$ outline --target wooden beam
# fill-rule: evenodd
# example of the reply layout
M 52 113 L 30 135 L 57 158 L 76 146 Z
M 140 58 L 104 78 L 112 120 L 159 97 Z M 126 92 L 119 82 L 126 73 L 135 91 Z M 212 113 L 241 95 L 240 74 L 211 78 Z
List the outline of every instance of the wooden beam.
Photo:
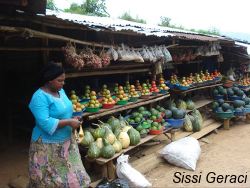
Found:
M 126 105 L 125 106 L 117 105 L 111 109 L 101 109 L 99 112 L 95 113 L 85 113 L 84 112 L 83 117 L 87 117 L 88 120 L 96 119 L 107 115 L 122 111 L 138 107 L 144 105 L 145 105 L 159 101 L 169 97 L 171 96 L 168 94 L 166 95 L 153 96 L 148 99 L 141 99 L 137 102 L 133 103 L 129 103 Z
M 27 38 L 37 37 L 40 38 L 47 38 L 53 40 L 59 40 L 67 42 L 71 42 L 80 44 L 84 45 L 88 45 L 98 47 L 110 48 L 112 46 L 110 45 L 103 44 L 92 42 L 83 41 L 76 39 L 74 39 L 72 38 L 59 35 L 42 32 L 26 28 L 20 27 L 14 27 L 4 26 L 0 26 L 0 33 L 1 31 L 8 32 L 12 32 L 17 33 L 15 32 L 21 33 Z
M 80 72 L 70 73 L 66 73 L 66 78 L 82 77 L 87 76 L 97 76 L 104 75 L 119 74 L 136 73 L 145 72 L 149 72 L 152 70 L 149 68 L 142 68 L 140 69 L 135 69 L 129 70 L 131 69 L 125 70 L 104 70 L 89 72 Z
M 19 47 L 21 48 L 13 47 L 0 47 L 0 51 L 62 51 L 62 49 L 60 48 L 53 48 L 39 47 L 41 48 L 37 47 L 23 48 Z
M 209 99 L 201 99 L 203 100 L 194 101 L 195 105 L 195 108 L 198 109 L 211 103 L 212 103 L 213 100 Z M 186 111 L 187 113 L 192 111 L 193 110 L 188 110 Z

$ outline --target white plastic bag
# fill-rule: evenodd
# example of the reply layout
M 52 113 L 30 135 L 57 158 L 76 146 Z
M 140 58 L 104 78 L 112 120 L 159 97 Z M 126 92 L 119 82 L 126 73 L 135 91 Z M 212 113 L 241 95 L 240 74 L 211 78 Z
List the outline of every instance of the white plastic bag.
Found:
M 128 163 L 128 159 L 129 155 L 124 155 L 122 154 L 121 156 L 117 158 L 116 172 L 118 177 L 122 179 L 128 180 L 130 188 L 131 187 L 136 187 L 140 188 L 151 187 L 152 185 L 142 174 L 135 169 Z
M 161 156 L 162 156 L 170 163 L 177 166 L 187 169 L 191 170 L 195 170 L 197 161 L 199 158 L 201 151 L 201 149 L 199 143 L 196 138 L 190 137 L 186 137 L 179 140 L 173 142 L 164 147 L 160 152 Z

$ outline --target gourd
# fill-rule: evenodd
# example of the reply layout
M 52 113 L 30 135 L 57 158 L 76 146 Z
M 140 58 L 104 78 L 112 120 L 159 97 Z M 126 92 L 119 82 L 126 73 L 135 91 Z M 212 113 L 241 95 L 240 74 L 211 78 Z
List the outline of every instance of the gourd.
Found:
M 98 126 L 98 128 L 96 128 L 93 132 L 93 136 L 95 139 L 99 138 L 103 138 L 105 134 L 105 129 L 101 126 L 97 124 L 92 124 Z
M 99 126 L 106 127 L 108 127 L 111 131 L 112 129 L 110 125 L 110 124 L 102 122 L 103 121 L 98 120 L 98 121 L 101 125 Z
M 193 132 L 197 132 L 201 130 L 201 126 L 199 122 L 199 117 L 198 116 L 194 116 L 194 120 L 192 125 L 193 127 Z
M 113 116 L 110 118 L 109 117 L 108 124 L 111 126 L 112 130 L 113 132 L 115 129 L 120 127 L 120 123 L 119 119 L 118 119 Z
M 101 138 L 97 138 L 97 140 L 95 142 L 97 146 L 101 149 L 103 146 L 103 139 Z
M 184 126 L 183 126 L 185 130 L 185 131 L 190 132 L 192 132 L 193 129 L 191 120 L 190 119 L 188 115 L 185 115 L 184 124 Z
M 119 134 L 117 139 L 121 142 L 123 150 L 124 149 L 125 149 L 129 147 L 130 143 L 130 139 L 127 133 L 128 132 L 122 131 L 121 130 L 120 134 Z
M 104 158 L 112 158 L 115 154 L 115 150 L 113 146 L 105 139 L 103 140 L 104 144 L 103 148 L 101 150 L 101 156 Z
M 80 143 L 80 144 L 84 146 L 89 146 L 93 141 L 94 143 L 94 139 L 92 135 L 89 131 L 85 131 L 84 133 L 84 137 Z
M 130 145 L 132 145 L 133 146 L 138 144 L 139 142 L 140 144 L 140 137 L 141 139 L 140 134 L 137 130 L 133 129 L 135 128 L 131 128 L 128 130 L 128 134 L 130 141 Z
M 116 138 L 112 131 L 107 127 L 105 127 L 105 134 L 103 138 L 107 140 L 110 144 L 113 144 Z
M 129 132 L 127 131 L 133 127 L 131 126 L 126 126 L 122 128 L 122 131 L 127 132 Z
M 120 141 L 116 139 L 112 146 L 114 147 L 112 148 L 114 148 L 116 153 L 119 153 L 122 149 L 122 145 Z
M 188 100 L 186 103 L 187 107 L 187 109 L 192 110 L 195 108 L 195 105 L 193 101 L 192 100 Z
M 92 159 L 97 158 L 100 156 L 101 150 L 97 145 L 95 142 L 92 142 L 89 147 L 87 154 L 88 157 Z

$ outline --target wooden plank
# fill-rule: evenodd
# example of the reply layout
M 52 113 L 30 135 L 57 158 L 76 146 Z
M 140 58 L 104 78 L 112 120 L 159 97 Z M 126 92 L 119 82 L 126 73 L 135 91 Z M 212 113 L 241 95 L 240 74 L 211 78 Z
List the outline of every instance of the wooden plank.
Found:
M 44 47 L 38 48 L 40 47 L 36 47 L 30 48 L 32 47 L 28 48 L 25 48 L 21 47 L 23 48 L 11 47 L 0 47 L 0 51 L 62 51 L 62 49 L 60 48 L 54 48 Z
M 202 129 L 202 130 L 191 135 L 189 135 L 195 138 L 198 139 L 206 135 L 214 130 L 218 128 L 222 125 L 220 122 L 216 122 L 214 123 L 213 123 L 203 128 Z
M 83 72 L 67 73 L 66 74 L 66 78 L 85 77 L 83 76 L 98 76 L 103 75 L 120 74 L 135 73 L 146 72 L 150 72 L 151 70 L 151 68 L 142 68 L 138 69 L 134 69 L 120 70 L 122 69 L 116 70 L 104 70 L 100 69 L 100 71 Z
M 219 84 L 215 84 L 199 87 L 197 87 L 183 91 L 177 90 L 172 90 L 173 92 L 183 94 L 194 91 L 205 89 L 214 87 L 218 86 L 222 86 L 224 84 L 221 83 L 217 83 Z
M 67 42 L 71 42 L 79 44 L 86 45 L 94 46 L 103 48 L 109 48 L 112 46 L 110 45 L 97 43 L 93 42 L 83 41 L 76 39 L 59 35 L 47 33 L 46 32 L 42 32 L 26 28 L 22 27 L 16 27 L 4 26 L 0 26 L 0 32 L 5 32 L 22 33 L 26 33 L 32 37 L 42 38 L 46 38 L 54 40 L 58 40 Z
M 213 100 L 209 99 L 201 99 L 203 100 L 194 101 L 195 105 L 195 106 L 197 109 L 207 105 L 213 102 Z M 187 113 L 192 111 L 193 110 L 188 110 L 186 111 Z
M 176 140 L 189 136 L 193 134 L 193 132 L 189 132 L 181 131 L 180 129 L 180 131 L 176 133 Z M 215 122 L 215 120 L 213 119 L 209 119 L 203 122 L 203 124 L 202 129 Z
M 121 105 L 115 105 L 115 107 L 111 109 L 101 109 L 99 112 L 95 113 L 85 113 L 84 112 L 83 117 L 87 117 L 88 120 L 90 120 L 98 118 L 111 114 L 122 111 L 138 107 L 144 105 L 145 105 L 159 101 L 169 97 L 171 96 L 169 94 L 165 95 L 162 95 L 162 94 L 158 96 L 152 96 L 148 99 L 141 99 L 137 101 L 139 102 L 132 103 L 134 102 L 128 103 L 129 104 L 123 106 Z

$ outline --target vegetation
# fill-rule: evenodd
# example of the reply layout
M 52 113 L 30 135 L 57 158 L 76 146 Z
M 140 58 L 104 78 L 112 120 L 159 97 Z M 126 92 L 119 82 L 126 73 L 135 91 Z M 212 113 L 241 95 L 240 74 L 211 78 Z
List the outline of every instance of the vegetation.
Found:
M 142 19 L 140 19 L 137 15 L 136 18 L 134 18 L 129 14 L 131 13 L 126 12 L 124 13 L 123 14 L 123 15 L 119 17 L 121 19 L 134 22 L 146 24 L 146 20 Z
M 171 24 L 170 21 L 171 23 L 171 18 L 167 17 L 160 17 L 161 21 L 160 24 L 157 24 L 160 26 L 173 28 L 178 29 L 190 31 L 195 32 L 202 34 L 215 35 L 220 35 L 220 33 L 218 29 L 214 28 L 207 30 L 200 29 L 196 30 L 194 29 L 190 29 L 184 28 L 184 27 L 180 25 L 181 26 L 174 25 L 176 24 Z
M 54 0 L 47 0 L 46 9 L 54 10 L 58 10 L 56 6 L 55 5 Z
M 104 17 L 108 17 L 110 16 L 108 12 L 106 7 L 105 0 L 85 0 L 83 4 L 79 5 L 75 3 L 72 3 L 69 9 L 66 9 L 63 11 L 67 12 L 79 14 L 95 16 Z

